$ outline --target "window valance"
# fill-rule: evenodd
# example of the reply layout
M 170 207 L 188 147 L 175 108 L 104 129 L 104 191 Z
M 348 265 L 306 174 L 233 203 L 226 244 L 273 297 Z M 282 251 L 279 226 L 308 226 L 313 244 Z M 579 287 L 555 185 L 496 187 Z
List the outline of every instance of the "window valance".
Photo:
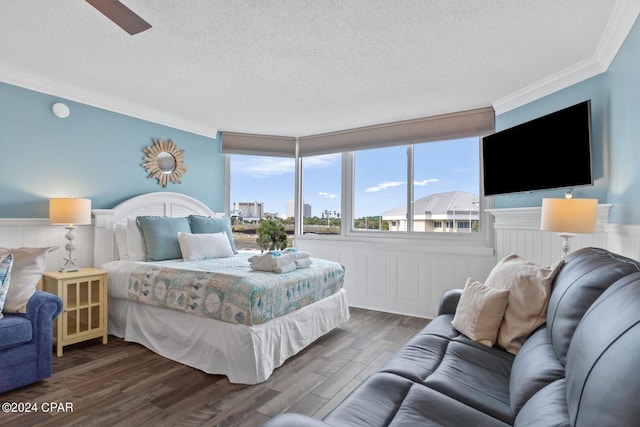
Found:
M 315 135 L 299 137 L 299 156 L 309 156 L 417 143 L 456 139 L 487 134 L 494 130 L 495 113 L 492 107 L 482 108 L 415 119 L 375 125 Z M 295 137 L 264 135 L 229 132 L 222 132 L 222 153 L 287 157 L 295 157 Z

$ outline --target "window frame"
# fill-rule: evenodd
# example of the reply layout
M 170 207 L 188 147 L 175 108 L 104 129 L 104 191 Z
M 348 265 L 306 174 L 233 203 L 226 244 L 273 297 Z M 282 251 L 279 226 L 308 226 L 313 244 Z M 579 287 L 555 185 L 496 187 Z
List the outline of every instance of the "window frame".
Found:
M 399 245 L 409 241 L 433 243 L 438 248 L 459 242 L 485 246 L 493 244 L 490 210 L 493 206 L 493 197 L 485 197 L 482 179 L 482 151 L 479 146 L 479 206 L 479 231 L 471 233 L 447 233 L 431 231 L 393 231 L 353 230 L 354 188 L 354 150 L 392 146 L 402 146 L 411 147 L 415 144 L 452 140 L 469 137 L 477 137 L 480 145 L 483 137 L 492 132 L 494 127 L 494 112 L 491 106 L 474 110 L 462 111 L 443 115 L 377 125 L 297 138 L 245 134 L 219 133 L 222 137 L 226 136 L 230 146 L 225 148 L 225 139 L 221 138 L 226 170 L 225 179 L 225 211 L 229 214 L 230 202 L 230 154 L 270 155 L 266 153 L 242 153 L 239 149 L 256 147 L 255 143 L 263 144 L 274 141 L 281 154 L 295 159 L 295 181 L 294 186 L 295 216 L 294 239 L 307 240 L 328 240 L 343 239 L 387 243 L 397 241 Z M 302 162 L 304 157 L 334 152 L 342 154 L 341 199 L 340 207 L 341 221 L 340 234 L 325 235 L 303 234 L 303 185 Z M 413 229 L 413 155 L 407 157 L 408 166 L 407 170 L 408 180 L 407 202 L 410 228 Z
M 478 158 L 480 175 L 479 180 L 479 232 L 450 233 L 446 232 L 424 231 L 393 231 L 357 230 L 353 228 L 353 220 L 355 172 L 354 151 L 342 152 L 342 176 L 341 213 L 342 225 L 340 234 L 326 235 L 302 234 L 302 223 L 298 224 L 298 216 L 296 216 L 296 230 L 295 239 L 306 240 L 359 240 L 369 242 L 392 243 L 406 241 L 414 242 L 419 244 L 432 243 L 441 246 L 464 244 L 491 244 L 492 238 L 490 232 L 491 214 L 487 211 L 493 207 L 493 197 L 484 197 L 482 178 L 482 154 L 480 149 Z M 302 177 L 297 175 L 297 179 L 302 184 Z M 478 144 L 481 143 L 482 136 L 478 136 Z M 296 206 L 300 199 L 296 198 Z M 442 220 L 443 227 L 446 224 Z

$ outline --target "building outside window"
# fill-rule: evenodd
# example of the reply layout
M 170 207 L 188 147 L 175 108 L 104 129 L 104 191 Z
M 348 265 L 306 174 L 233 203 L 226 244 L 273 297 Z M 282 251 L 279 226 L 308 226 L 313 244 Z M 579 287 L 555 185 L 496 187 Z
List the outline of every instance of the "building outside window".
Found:
M 295 160 L 291 158 L 260 156 L 254 156 L 234 154 L 230 156 L 230 214 L 232 221 L 232 230 L 236 247 L 240 249 L 257 249 L 256 232 L 259 221 L 264 218 L 275 218 L 283 222 L 288 234 L 293 238 L 294 223 L 295 219 L 293 212 L 289 217 L 288 202 L 294 199 L 295 173 Z

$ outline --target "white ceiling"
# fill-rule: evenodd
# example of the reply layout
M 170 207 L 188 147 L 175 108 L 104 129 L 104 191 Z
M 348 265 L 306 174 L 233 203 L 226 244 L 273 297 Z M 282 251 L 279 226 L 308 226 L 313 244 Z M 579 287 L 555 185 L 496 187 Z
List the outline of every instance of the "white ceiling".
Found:
M 154 27 L 132 37 L 84 1 L 3 0 L 0 6 L 0 81 L 6 82 L 205 135 L 215 136 L 216 130 L 295 136 L 300 136 L 487 106 L 506 108 L 605 70 L 637 17 L 639 0 L 187 0 L 122 0 Z

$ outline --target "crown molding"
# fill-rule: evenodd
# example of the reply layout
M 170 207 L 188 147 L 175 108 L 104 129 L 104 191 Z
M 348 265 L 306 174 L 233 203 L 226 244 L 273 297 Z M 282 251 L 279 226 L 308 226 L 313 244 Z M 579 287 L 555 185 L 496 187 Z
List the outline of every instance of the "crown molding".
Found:
M 607 70 L 632 28 L 640 12 L 640 0 L 618 0 L 606 28 L 593 56 L 569 67 L 557 73 L 499 99 L 492 103 L 496 116 L 534 101 L 602 73 Z
M 77 88 L 43 79 L 27 73 L 5 66 L 0 65 L 0 81 L 16 86 L 87 105 L 120 114 L 162 125 L 215 139 L 218 131 L 216 128 L 208 128 L 189 120 L 178 117 L 119 98 L 95 91 Z

